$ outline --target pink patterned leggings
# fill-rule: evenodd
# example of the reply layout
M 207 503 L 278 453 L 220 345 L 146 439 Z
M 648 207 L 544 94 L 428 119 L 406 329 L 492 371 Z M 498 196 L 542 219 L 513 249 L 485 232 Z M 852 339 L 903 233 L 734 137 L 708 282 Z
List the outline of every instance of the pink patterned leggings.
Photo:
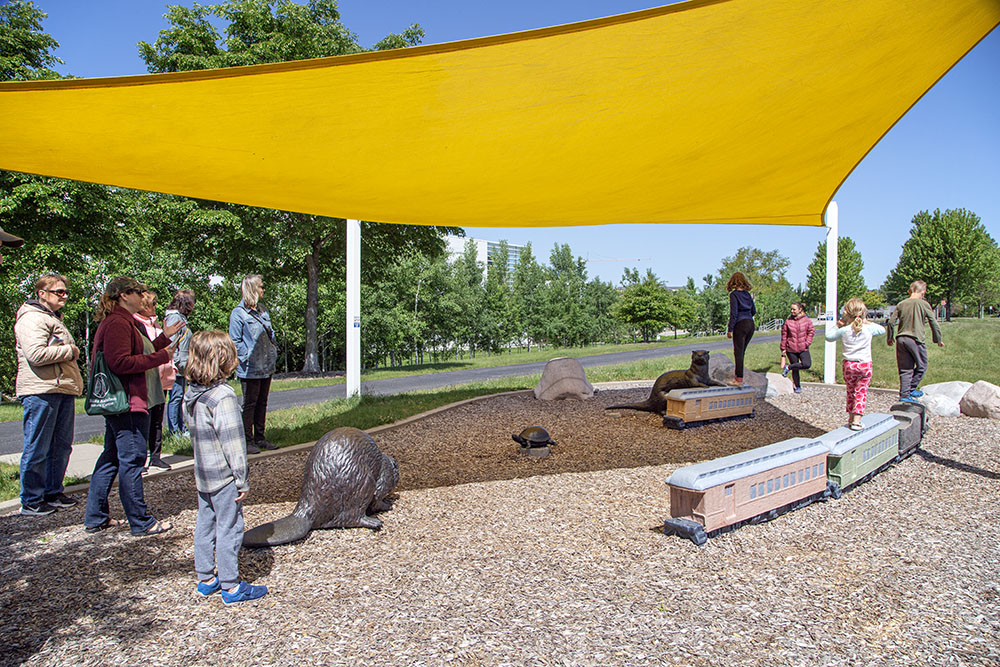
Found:
M 872 376 L 872 362 L 851 361 L 844 359 L 843 364 L 843 374 L 847 390 L 846 411 L 851 414 L 864 415 L 868 391 Z

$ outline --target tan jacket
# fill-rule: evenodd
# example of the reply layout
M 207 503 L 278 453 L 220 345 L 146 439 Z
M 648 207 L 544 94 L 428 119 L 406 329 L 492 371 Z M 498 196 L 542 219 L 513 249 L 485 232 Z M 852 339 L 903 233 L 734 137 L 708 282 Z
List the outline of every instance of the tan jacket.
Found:
M 16 393 L 18 397 L 41 394 L 56 393 L 78 396 L 82 394 L 83 382 L 79 365 L 73 358 L 73 337 L 61 319 L 36 301 L 28 301 L 18 310 L 15 323 L 16 350 L 18 366 L 16 382 Z

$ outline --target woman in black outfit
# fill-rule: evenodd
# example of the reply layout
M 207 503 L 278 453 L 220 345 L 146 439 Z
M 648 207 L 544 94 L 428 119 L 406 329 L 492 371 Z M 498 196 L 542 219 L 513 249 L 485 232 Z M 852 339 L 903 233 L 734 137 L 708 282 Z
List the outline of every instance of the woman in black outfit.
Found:
M 735 365 L 735 376 L 733 384 L 739 386 L 743 385 L 744 365 L 744 357 L 746 348 L 752 338 L 755 328 L 754 317 L 756 313 L 755 303 L 750 292 L 751 286 L 744 274 L 735 271 L 727 283 L 726 288 L 729 292 L 730 304 L 730 314 L 727 329 L 727 337 L 732 339 Z

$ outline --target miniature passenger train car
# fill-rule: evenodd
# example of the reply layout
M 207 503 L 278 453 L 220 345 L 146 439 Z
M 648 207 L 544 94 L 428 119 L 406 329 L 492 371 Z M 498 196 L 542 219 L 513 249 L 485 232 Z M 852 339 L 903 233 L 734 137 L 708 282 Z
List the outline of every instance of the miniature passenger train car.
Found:
M 755 389 L 748 387 L 726 387 L 675 389 L 666 394 L 667 404 L 664 415 L 663 425 L 681 430 L 690 424 L 726 419 L 755 416 Z
M 862 431 L 855 431 L 842 427 L 813 439 L 796 438 L 680 469 L 666 481 L 671 490 L 671 517 L 664 522 L 664 534 L 686 537 L 701 546 L 708 538 L 749 523 L 760 523 L 818 500 L 840 497 L 842 489 L 854 487 L 912 453 L 919 444 L 925 424 L 923 410 L 904 409 L 896 410 L 894 405 L 893 414 L 871 414 L 862 418 Z
M 670 487 L 670 517 L 664 522 L 664 534 L 684 536 L 700 546 L 710 537 L 736 528 L 745 523 L 757 523 L 773 519 L 785 512 L 840 493 L 836 484 L 828 483 L 826 467 L 829 448 L 827 443 L 812 438 L 792 438 L 781 442 L 686 467 L 675 472 L 666 482 Z
M 842 490 L 846 490 L 866 481 L 882 470 L 899 459 L 898 435 L 900 422 L 891 415 L 874 413 L 864 416 L 861 422 L 864 428 L 860 431 L 853 431 L 844 425 L 817 438 L 829 446 L 828 462 L 828 478 L 839 485 Z

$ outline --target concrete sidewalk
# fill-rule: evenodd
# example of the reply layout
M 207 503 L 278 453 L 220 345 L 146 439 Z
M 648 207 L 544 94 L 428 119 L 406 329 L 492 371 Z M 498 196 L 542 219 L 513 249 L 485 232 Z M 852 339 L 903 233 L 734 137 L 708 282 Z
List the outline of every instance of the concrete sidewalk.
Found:
M 95 465 L 103 450 L 103 445 L 86 443 L 73 444 L 66 476 L 89 480 L 94 470 Z M 193 468 L 193 458 L 174 454 L 162 456 L 163 460 L 172 465 L 172 470 L 168 471 L 153 467 L 143 476 L 155 476 Z M 0 514 L 20 508 L 20 501 L 17 497 L 10 500 L 0 502 Z M 0 462 L 20 466 L 21 453 L 0 455 Z M 89 489 L 89 483 L 83 483 L 66 487 L 66 493 L 72 494 Z M 86 495 L 82 495 L 78 498 L 83 502 Z

